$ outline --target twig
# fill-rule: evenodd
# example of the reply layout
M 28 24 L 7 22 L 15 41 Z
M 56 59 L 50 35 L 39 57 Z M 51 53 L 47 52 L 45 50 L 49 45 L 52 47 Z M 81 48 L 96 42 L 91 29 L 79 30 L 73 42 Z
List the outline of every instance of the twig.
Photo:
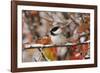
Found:
M 48 58 L 47 58 L 42 50 L 42 48 L 37 49 L 39 50 L 41 54 L 45 61 L 49 61 Z
M 85 44 L 89 44 L 91 42 L 87 41 L 89 42 L 79 43 L 70 43 L 62 45 L 47 45 L 37 46 L 33 45 L 35 46 L 31 46 L 23 49 L 30 49 L 34 48 L 32 49 L 37 48 L 45 48 L 58 47 L 66 47 L 79 45 Z
M 76 24 L 79 26 L 79 23 L 75 20 L 74 19 L 72 16 L 70 16 L 71 20 Z

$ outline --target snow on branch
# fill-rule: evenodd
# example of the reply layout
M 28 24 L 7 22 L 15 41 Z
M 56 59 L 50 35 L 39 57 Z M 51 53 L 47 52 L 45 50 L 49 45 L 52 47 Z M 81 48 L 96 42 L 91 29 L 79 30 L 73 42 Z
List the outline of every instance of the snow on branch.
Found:
M 32 49 L 37 48 L 45 48 L 58 47 L 64 47 L 73 46 L 85 44 L 89 44 L 90 42 L 91 41 L 87 41 L 83 43 L 69 43 L 62 45 L 47 45 L 37 44 L 27 45 L 26 44 L 25 49 L 31 49 L 34 48 Z

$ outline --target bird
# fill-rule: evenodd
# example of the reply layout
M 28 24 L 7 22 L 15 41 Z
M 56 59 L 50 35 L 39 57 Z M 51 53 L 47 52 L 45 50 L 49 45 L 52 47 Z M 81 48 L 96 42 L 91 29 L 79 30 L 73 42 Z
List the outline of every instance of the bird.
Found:
M 62 34 L 62 30 L 60 26 L 56 26 L 54 27 L 50 30 L 50 34 L 51 40 L 54 45 L 64 45 L 66 42 L 66 37 Z
M 66 44 L 67 40 L 66 42 L 66 37 L 62 34 L 62 30 L 60 26 L 56 26 L 54 27 L 50 30 L 50 34 L 51 40 L 54 45 L 62 45 Z M 68 47 L 57 47 L 57 52 L 58 60 L 63 60 L 64 59 L 68 49 L 66 48 Z

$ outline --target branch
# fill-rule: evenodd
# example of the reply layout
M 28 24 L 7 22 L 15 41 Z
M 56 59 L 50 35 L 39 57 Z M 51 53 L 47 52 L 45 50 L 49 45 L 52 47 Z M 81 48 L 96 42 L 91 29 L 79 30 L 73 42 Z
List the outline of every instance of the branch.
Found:
M 23 49 L 31 49 L 34 48 L 32 49 L 37 48 L 45 48 L 58 47 L 66 47 L 79 45 L 85 44 L 89 44 L 90 42 L 91 41 L 87 41 L 83 43 L 69 43 L 62 45 L 46 45 L 36 44 L 25 46 L 27 47 Z

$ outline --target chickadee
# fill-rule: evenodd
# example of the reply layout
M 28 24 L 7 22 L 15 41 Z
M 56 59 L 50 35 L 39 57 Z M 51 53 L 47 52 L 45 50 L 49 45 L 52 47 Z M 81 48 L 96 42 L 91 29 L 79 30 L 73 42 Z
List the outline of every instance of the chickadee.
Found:
M 62 29 L 58 26 L 54 27 L 53 27 L 50 32 L 51 33 L 50 36 L 53 44 L 58 45 L 62 45 L 66 43 L 66 36 L 65 38 L 62 34 Z M 59 47 L 58 46 L 57 51 L 58 60 L 60 60 L 64 59 L 65 56 L 67 52 L 67 48 L 65 47 Z
M 62 33 L 62 29 L 58 26 L 53 27 L 50 31 L 50 36 L 53 44 L 58 45 L 62 45 L 66 43 L 66 37 L 64 37 Z

